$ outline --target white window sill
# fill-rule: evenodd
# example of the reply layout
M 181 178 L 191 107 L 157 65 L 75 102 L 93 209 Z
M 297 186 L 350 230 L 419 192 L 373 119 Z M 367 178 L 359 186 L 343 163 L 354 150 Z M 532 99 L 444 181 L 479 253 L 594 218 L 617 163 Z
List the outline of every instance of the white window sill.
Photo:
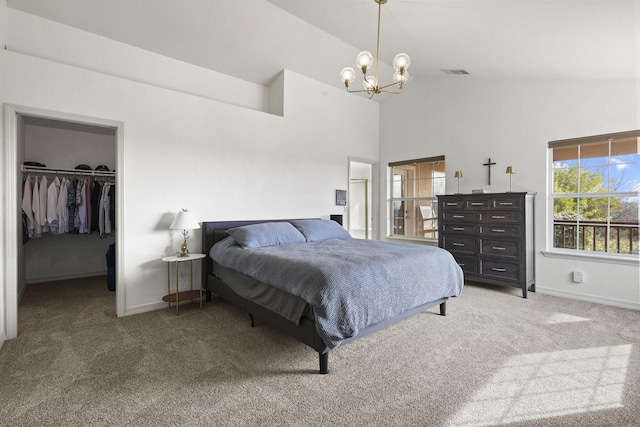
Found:
M 564 251 L 555 250 L 551 251 L 540 251 L 546 257 L 567 259 L 583 261 L 601 262 L 603 263 L 627 265 L 632 266 L 636 266 L 640 265 L 640 257 L 636 255 L 616 255 L 616 256 L 604 254 L 596 254 L 577 251 Z

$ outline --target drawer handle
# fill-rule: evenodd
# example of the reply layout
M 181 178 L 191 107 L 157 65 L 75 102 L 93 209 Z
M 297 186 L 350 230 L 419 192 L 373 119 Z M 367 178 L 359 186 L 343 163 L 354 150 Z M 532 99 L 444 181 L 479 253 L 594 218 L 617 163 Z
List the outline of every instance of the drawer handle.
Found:
M 481 202 L 472 202 L 471 205 L 474 206 L 482 206 L 485 204 Z
M 452 243 L 453 246 L 457 246 L 462 247 L 466 245 L 463 243 L 457 243 L 456 242 Z
M 466 229 L 463 227 L 453 227 L 453 230 L 456 231 L 463 231 Z
M 500 204 L 498 205 L 507 206 L 511 206 L 514 204 L 511 202 L 501 202 L 497 204 Z
M 452 215 L 453 218 L 464 218 L 464 215 Z
M 493 248 L 492 246 L 492 249 L 502 251 L 506 250 L 506 248 L 504 247 L 498 247 L 494 246 Z
M 492 270 L 492 271 L 499 272 L 504 272 L 507 270 L 503 268 L 497 268 L 493 267 Z
M 458 204 L 459 203 L 451 202 L 447 202 L 447 204 L 445 205 L 450 206 L 457 206 Z
M 492 215 L 492 219 L 504 219 L 507 218 L 503 215 Z
M 491 229 L 492 232 L 501 233 L 503 233 L 507 231 L 504 229 Z
M 466 264 L 463 263 L 459 263 L 457 264 L 462 267 Z

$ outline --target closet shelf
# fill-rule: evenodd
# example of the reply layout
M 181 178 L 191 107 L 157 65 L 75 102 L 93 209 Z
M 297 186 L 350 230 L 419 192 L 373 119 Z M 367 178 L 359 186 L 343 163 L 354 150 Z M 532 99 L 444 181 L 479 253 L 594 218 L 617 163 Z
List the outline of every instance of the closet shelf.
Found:
M 31 166 L 26 166 L 22 165 L 22 172 L 25 173 L 44 174 L 67 175 L 93 176 L 98 177 L 116 177 L 116 171 L 100 171 L 92 170 L 72 169 L 54 168 Z

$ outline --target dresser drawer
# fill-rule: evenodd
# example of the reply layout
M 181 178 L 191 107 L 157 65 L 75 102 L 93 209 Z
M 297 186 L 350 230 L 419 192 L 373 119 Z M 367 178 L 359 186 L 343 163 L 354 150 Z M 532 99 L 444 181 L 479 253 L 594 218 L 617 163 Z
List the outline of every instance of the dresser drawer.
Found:
M 487 199 L 470 199 L 465 201 L 465 209 L 474 210 L 485 209 L 489 209 L 491 206 L 491 200 Z
M 514 263 L 498 261 L 484 259 L 480 258 L 479 263 L 480 268 L 479 275 L 487 277 L 502 280 L 520 281 L 518 264 Z
M 496 198 L 491 200 L 491 207 L 494 209 L 506 210 L 508 209 L 519 210 L 521 207 L 521 198 L 512 198 L 506 197 L 504 198 Z
M 463 253 L 474 254 L 476 251 L 476 237 L 468 237 L 452 235 L 442 235 L 443 244 L 443 248 L 455 254 L 458 253 L 465 254 Z
M 479 214 L 479 223 L 494 223 L 507 224 L 511 223 L 515 224 L 519 224 L 521 220 L 521 215 L 519 211 L 492 211 L 488 212 L 483 212 Z
M 475 258 L 456 255 L 454 255 L 454 258 L 465 274 L 473 274 L 473 275 L 477 274 L 477 265 L 476 267 L 477 262 Z
M 480 238 L 479 243 L 479 251 L 480 255 L 500 256 L 501 257 L 517 260 L 519 259 L 519 245 L 517 241 L 509 240 L 501 240 Z
M 455 198 L 457 199 L 443 199 L 441 202 L 441 209 L 443 212 L 447 210 L 460 210 L 464 208 L 464 203 L 463 199 L 459 199 Z
M 491 225 L 483 225 L 479 226 L 479 234 L 489 236 L 493 236 L 520 237 L 521 229 L 520 225 L 510 225 L 495 224 Z
M 476 213 L 472 212 L 443 212 L 442 215 L 443 221 L 456 222 L 475 222 L 477 217 Z
M 456 224 L 444 223 L 442 226 L 442 231 L 449 234 L 453 235 L 460 234 L 475 234 L 475 226 L 468 224 Z

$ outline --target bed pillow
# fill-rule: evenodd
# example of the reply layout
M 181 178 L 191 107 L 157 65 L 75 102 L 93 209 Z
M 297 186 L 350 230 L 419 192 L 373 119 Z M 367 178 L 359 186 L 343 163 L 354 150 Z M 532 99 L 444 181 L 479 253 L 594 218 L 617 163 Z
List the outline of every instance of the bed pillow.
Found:
M 235 239 L 238 244 L 244 248 L 254 248 L 266 246 L 272 246 L 289 244 L 294 243 L 302 243 L 306 241 L 304 236 L 289 222 L 268 222 L 238 227 L 227 230 L 227 233 Z
M 297 220 L 291 221 L 291 224 L 303 234 L 307 242 L 311 242 L 332 239 L 344 239 L 351 238 L 350 234 L 340 225 L 336 222 L 332 220 L 312 220 Z

